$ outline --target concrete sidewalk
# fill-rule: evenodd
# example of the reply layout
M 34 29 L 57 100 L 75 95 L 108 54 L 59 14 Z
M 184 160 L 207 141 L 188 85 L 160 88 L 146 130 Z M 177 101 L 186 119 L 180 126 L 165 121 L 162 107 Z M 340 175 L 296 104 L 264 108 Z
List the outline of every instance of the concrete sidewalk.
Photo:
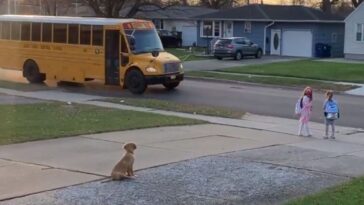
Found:
M 333 141 L 322 140 L 323 126 L 312 122 L 311 126 L 315 137 L 311 138 L 295 136 L 297 125 L 295 120 L 253 115 L 248 115 L 239 120 L 188 114 L 133 107 L 98 101 L 102 97 L 54 91 L 23 92 L 6 89 L 0 89 L 0 93 L 11 95 L 34 98 L 42 100 L 53 100 L 63 102 L 71 102 L 120 109 L 132 110 L 191 118 L 203 120 L 214 124 L 191 126 L 159 128 L 78 136 L 74 137 L 2 146 L 0 148 L 0 200 L 8 199 L 87 182 L 102 179 L 109 175 L 113 166 L 121 157 L 121 148 L 123 143 L 133 141 L 138 145 L 135 168 L 139 170 L 195 158 L 238 151 L 256 149 L 265 151 L 254 153 L 254 159 L 282 164 L 288 166 L 320 172 L 342 177 L 354 177 L 364 174 L 364 131 L 359 129 L 343 127 L 338 127 L 337 140 Z M 284 146 L 294 147 L 298 154 L 300 160 L 296 161 L 283 156 L 280 150 L 284 153 L 291 153 L 290 149 L 268 149 L 273 146 L 275 147 Z M 317 155 L 306 154 L 313 152 L 322 153 Z M 268 153 L 263 156 L 257 153 Z

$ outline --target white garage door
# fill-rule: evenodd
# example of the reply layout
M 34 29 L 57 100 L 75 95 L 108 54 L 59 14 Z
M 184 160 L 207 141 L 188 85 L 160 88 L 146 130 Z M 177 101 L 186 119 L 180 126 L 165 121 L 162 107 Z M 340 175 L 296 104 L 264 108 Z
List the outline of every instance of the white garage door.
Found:
M 196 26 L 192 27 L 193 26 L 186 26 L 182 27 L 182 45 L 185 46 L 191 46 L 194 44 L 192 43 L 197 43 L 197 30 Z
M 282 41 L 282 45 L 283 49 L 282 50 L 282 55 L 288 56 L 305 57 L 312 57 L 312 39 L 313 39 L 311 31 L 302 30 L 300 31 L 285 31 L 283 32 Z

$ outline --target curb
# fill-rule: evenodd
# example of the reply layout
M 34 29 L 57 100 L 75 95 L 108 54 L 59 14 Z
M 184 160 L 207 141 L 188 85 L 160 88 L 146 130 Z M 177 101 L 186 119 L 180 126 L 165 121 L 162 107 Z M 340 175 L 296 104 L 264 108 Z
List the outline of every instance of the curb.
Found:
M 289 90 L 300 91 L 304 89 L 304 87 L 288 86 L 276 85 L 272 85 L 256 83 L 246 82 L 242 81 L 228 80 L 224 79 L 220 79 L 205 77 L 199 77 L 189 76 L 185 76 L 185 79 L 192 80 L 200 81 L 204 82 L 221 83 L 228 83 L 238 85 L 244 85 L 261 87 L 274 88 L 287 89 Z M 336 93 L 343 95 L 355 96 L 356 95 L 347 94 L 346 91 L 336 91 Z M 319 91 L 324 92 L 327 90 L 321 89 L 316 89 Z
M 294 86 L 274 85 L 273 84 L 271 85 L 258 83 L 254 83 L 241 81 L 232 80 L 220 79 L 205 77 L 185 76 L 184 78 L 188 80 L 192 80 L 208 82 L 217 83 L 228 83 L 238 85 L 245 85 L 258 87 L 273 88 L 277 88 L 291 90 L 300 91 L 304 89 L 306 87 L 304 86 L 300 87 Z M 335 93 L 342 95 L 361 97 L 361 96 L 354 95 L 346 93 L 348 90 L 346 91 L 335 91 Z M 319 92 L 326 92 L 326 89 L 315 89 Z

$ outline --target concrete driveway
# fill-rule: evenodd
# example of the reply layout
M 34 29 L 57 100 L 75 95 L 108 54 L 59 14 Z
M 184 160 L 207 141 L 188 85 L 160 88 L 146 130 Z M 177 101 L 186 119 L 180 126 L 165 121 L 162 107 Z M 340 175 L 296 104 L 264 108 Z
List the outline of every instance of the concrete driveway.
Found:
M 244 66 L 262 64 L 266 64 L 278 62 L 285 62 L 298 60 L 303 58 L 292 57 L 276 56 L 264 56 L 260 59 L 253 58 L 249 57 L 246 57 L 243 59 L 239 61 L 234 60 L 231 58 L 227 58 L 223 60 L 211 59 L 207 60 L 193 61 L 184 62 L 183 64 L 186 71 L 192 71 L 209 70 L 213 70 L 227 68 L 231 67 Z

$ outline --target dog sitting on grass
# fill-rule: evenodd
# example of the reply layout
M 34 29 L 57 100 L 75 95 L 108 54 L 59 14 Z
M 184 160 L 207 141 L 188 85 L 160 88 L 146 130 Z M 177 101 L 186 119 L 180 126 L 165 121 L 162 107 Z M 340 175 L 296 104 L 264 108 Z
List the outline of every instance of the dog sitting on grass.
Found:
M 134 160 L 134 151 L 136 150 L 137 146 L 133 143 L 129 143 L 125 145 L 124 148 L 126 151 L 122 158 L 115 166 L 112 171 L 111 176 L 112 180 L 120 180 L 129 178 L 133 176 L 134 176 L 133 168 Z

